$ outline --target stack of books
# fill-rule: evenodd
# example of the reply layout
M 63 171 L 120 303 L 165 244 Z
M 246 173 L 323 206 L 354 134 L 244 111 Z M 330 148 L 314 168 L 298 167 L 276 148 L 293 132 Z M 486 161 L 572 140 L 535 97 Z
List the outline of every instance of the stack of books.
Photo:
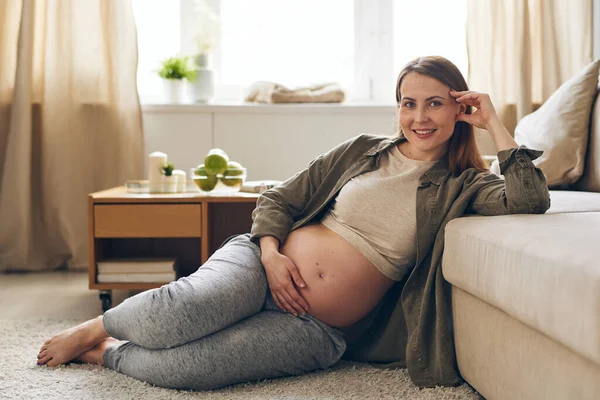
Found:
M 138 282 L 147 283 L 161 283 L 174 281 L 176 279 L 175 264 L 175 259 L 169 258 L 125 258 L 121 259 L 110 259 L 97 262 L 97 283 L 123 283 Z

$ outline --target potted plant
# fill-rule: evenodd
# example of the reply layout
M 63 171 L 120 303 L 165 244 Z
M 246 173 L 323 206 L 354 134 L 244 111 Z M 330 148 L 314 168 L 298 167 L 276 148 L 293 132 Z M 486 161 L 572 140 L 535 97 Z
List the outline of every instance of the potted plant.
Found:
M 178 185 L 177 176 L 173 175 L 174 167 L 174 163 L 165 163 L 162 168 L 162 172 L 163 192 L 170 193 L 176 193 Z
M 169 103 L 183 103 L 185 94 L 185 80 L 194 81 L 196 74 L 195 68 L 190 62 L 188 57 L 171 57 L 161 61 L 161 67 L 158 71 L 158 74 L 163 80 L 166 101 Z
M 196 102 L 207 102 L 213 99 L 214 93 L 214 72 L 211 67 L 212 52 L 217 44 L 220 32 L 220 22 L 218 16 L 205 0 L 194 0 L 194 12 L 196 19 L 194 39 L 196 48 L 196 54 L 194 58 L 196 76 L 190 89 L 192 99 Z

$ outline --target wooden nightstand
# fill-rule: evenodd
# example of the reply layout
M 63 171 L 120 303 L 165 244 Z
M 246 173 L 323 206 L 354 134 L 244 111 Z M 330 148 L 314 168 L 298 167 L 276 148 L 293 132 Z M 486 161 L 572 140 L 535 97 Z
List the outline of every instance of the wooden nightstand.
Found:
M 124 186 L 89 194 L 88 199 L 89 241 L 89 289 L 99 289 L 104 312 L 112 306 L 112 290 L 146 290 L 162 286 L 169 282 L 143 283 L 97 283 L 97 261 L 114 258 L 143 257 L 169 257 L 176 258 L 176 278 L 188 275 L 196 271 L 222 243 L 225 239 L 234 234 L 250 232 L 252 222 L 251 215 L 259 195 L 247 193 L 219 194 L 189 193 L 165 194 L 129 194 Z

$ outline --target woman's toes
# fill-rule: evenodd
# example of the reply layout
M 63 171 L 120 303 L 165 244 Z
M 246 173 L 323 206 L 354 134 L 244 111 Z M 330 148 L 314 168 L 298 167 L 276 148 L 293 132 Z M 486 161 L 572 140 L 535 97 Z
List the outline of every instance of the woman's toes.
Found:
M 47 355 L 42 358 L 38 360 L 37 364 L 39 365 L 43 365 L 47 363 L 48 361 L 52 360 L 52 357 L 48 355 Z
M 54 367 L 60 365 L 65 363 L 61 363 L 52 358 L 45 364 L 49 367 Z
M 41 351 L 38 355 L 37 358 L 40 359 L 46 356 L 47 354 L 47 350 L 45 350 Z

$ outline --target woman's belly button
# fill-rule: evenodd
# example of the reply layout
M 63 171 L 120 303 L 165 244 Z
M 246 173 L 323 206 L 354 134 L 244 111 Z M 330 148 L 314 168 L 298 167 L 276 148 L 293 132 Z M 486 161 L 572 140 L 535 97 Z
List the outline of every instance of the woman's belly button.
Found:
M 306 268 L 305 264 L 303 268 L 299 268 L 300 273 L 307 286 L 299 289 L 308 296 L 312 296 L 309 299 L 317 302 L 330 301 L 334 298 L 338 297 L 351 286 L 351 276 L 347 276 L 344 280 L 341 273 L 338 269 L 338 265 L 320 262 L 312 264 L 312 268 Z
M 304 270 L 304 273 L 308 275 L 307 278 L 317 278 L 317 283 L 322 283 L 326 282 L 326 279 L 330 279 L 335 278 L 336 273 L 331 270 L 337 267 L 329 263 L 317 262 L 313 262 L 308 265 L 312 264 L 312 268 L 300 268 L 302 274 L 302 269 Z M 306 262 L 302 264 L 306 266 Z

